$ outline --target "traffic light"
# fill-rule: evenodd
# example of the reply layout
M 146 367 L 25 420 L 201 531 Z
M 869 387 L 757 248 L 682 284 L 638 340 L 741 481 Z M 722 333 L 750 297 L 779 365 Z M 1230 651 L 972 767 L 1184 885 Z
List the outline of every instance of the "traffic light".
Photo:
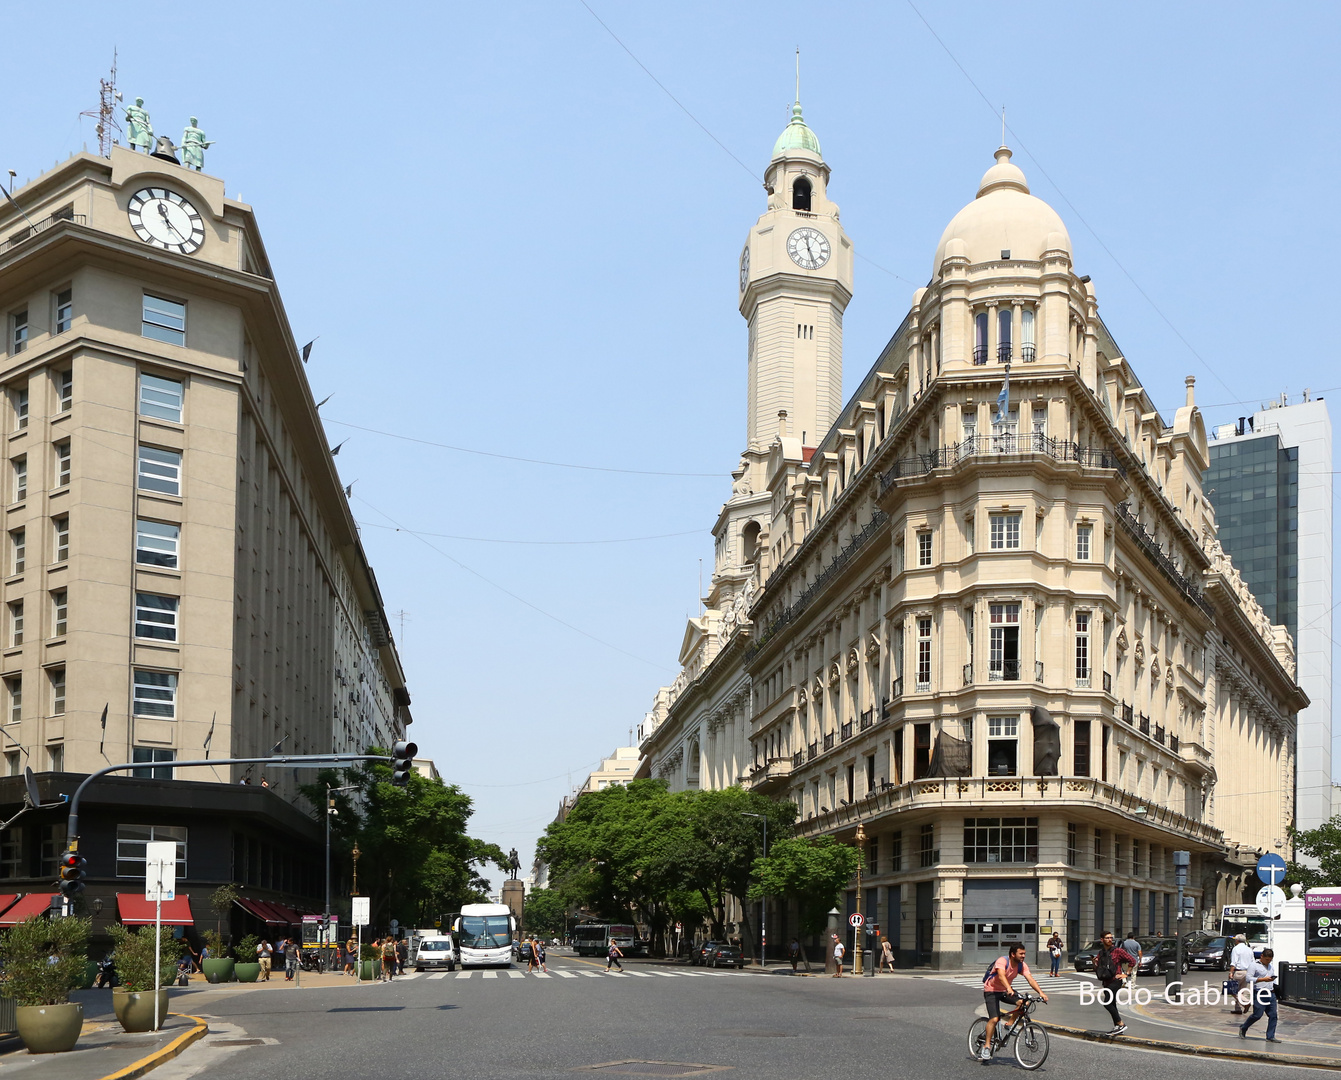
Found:
M 392 765 L 393 769 L 392 783 L 397 786 L 408 786 L 414 758 L 417 754 L 417 746 L 414 742 L 399 741 L 394 744 L 392 751 L 393 761 Z
M 72 900 L 85 890 L 86 859 L 75 850 L 65 852 L 60 861 L 60 889 L 61 895 L 68 899 Z

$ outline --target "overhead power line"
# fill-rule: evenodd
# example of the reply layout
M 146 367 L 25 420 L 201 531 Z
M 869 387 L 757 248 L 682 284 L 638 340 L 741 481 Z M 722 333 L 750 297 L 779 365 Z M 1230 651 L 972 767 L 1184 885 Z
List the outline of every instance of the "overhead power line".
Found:
M 473 542 L 518 545 L 553 546 L 577 546 L 621 544 L 702 534 L 702 528 L 673 533 L 624 538 L 588 540 L 545 540 L 488 538 L 421 531 L 415 531 L 414 535 Z M 369 522 L 359 521 L 360 526 L 398 531 L 406 531 L 397 526 L 392 526 Z

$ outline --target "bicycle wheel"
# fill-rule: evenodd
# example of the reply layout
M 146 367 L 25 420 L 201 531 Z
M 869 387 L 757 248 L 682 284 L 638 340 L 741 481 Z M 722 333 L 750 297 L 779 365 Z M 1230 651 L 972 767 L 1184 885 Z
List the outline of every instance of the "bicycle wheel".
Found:
M 1046 1030 L 1041 1026 L 1031 1021 L 1024 1021 L 1014 1037 L 1014 1054 L 1019 1066 L 1030 1071 L 1040 1068 L 1046 1060 L 1049 1050 L 1049 1038 Z
M 980 1055 L 986 1037 L 987 1019 L 980 1017 L 973 1022 L 968 1032 L 967 1042 L 970 1055 L 976 1058 Z

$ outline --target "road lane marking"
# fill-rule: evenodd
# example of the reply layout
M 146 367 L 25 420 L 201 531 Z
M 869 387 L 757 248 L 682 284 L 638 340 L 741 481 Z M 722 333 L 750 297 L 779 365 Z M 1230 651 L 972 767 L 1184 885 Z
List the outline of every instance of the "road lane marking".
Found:
M 656 971 L 652 974 L 663 977 L 679 977 L 679 973 L 668 972 L 662 971 Z
M 579 977 L 578 973 L 574 973 L 560 970 L 556 970 L 554 974 L 561 978 L 574 979 Z
M 525 973 L 511 969 L 508 969 L 507 973 L 510 978 L 517 978 L 515 979 L 525 978 Z
M 597 972 L 582 971 L 580 974 L 586 977 L 596 978 L 598 979 L 603 977 L 603 973 Z
M 443 972 L 439 973 L 435 973 L 428 976 L 428 980 L 441 980 L 446 978 L 449 973 L 447 972 Z M 466 974 L 463 973 L 457 977 L 462 977 Z
M 468 970 L 463 970 L 456 975 L 457 979 L 469 979 L 475 972 Z
M 482 977 L 486 979 L 498 979 L 498 971 L 487 970 L 482 973 Z
M 653 977 L 652 975 L 644 972 L 630 971 L 628 975 L 636 977 Z
M 548 973 L 542 972 L 534 973 L 536 978 L 542 978 L 547 979 L 551 977 Z

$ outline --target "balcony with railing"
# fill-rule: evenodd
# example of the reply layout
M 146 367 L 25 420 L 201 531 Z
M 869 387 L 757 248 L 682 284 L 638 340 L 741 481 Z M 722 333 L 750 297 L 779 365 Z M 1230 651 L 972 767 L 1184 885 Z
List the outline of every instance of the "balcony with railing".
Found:
M 1134 711 L 1133 706 L 1124 702 L 1121 706 L 1121 720 L 1130 726 L 1134 723 Z
M 1175 754 L 1180 754 L 1180 741 L 1178 736 L 1170 733 L 1169 738 L 1169 746 L 1171 751 Z
M 988 681 L 1019 681 L 1021 676 L 1021 662 L 1017 660 L 1001 660 L 989 662 Z
M 829 732 L 823 736 L 823 750 L 826 752 L 832 749 L 835 744 L 835 732 Z
M 1122 502 L 1116 505 L 1117 519 L 1124 530 L 1138 545 L 1147 557 L 1187 599 L 1209 617 L 1214 617 L 1214 610 L 1204 598 L 1200 589 L 1181 571 L 1144 526 L 1131 512 L 1128 503 Z
M 748 775 L 748 785 L 751 790 L 760 790 L 781 782 L 790 776 L 794 765 L 794 759 L 790 757 L 774 757 L 761 764 L 754 767 Z
M 1078 667 L 1076 670 L 1076 688 L 1090 688 L 1091 684 L 1091 678 L 1090 669 L 1086 667 Z
M 986 365 L 988 361 L 989 351 L 987 345 L 976 345 L 973 350 L 973 364 L 979 366 Z
M 1001 364 L 1010 364 L 1012 357 L 1012 345 L 1009 343 L 1003 343 L 998 345 L 997 350 L 997 361 Z
M 814 759 L 818 756 L 819 750 L 819 744 L 817 741 L 809 743 L 807 754 L 807 760 L 809 761 Z
M 860 722 L 860 730 L 864 731 L 869 729 L 874 726 L 874 709 L 870 708 L 861 713 Z
M 969 459 L 979 459 L 1006 454 L 1039 454 L 1060 462 L 1073 462 L 1088 468 L 1113 469 L 1125 477 L 1125 466 L 1115 451 L 1104 448 L 1084 446 L 1038 432 L 1030 434 L 997 433 L 968 435 L 958 443 L 896 461 L 881 477 L 882 493 L 902 479 L 918 479 L 939 468 L 949 468 Z
M 1210 752 L 1197 742 L 1180 742 L 1178 749 L 1180 758 L 1190 767 L 1209 777 L 1214 777 L 1216 772 Z
M 792 762 L 793 768 L 799 768 L 805 763 L 806 757 L 804 750 L 797 750 L 792 756 Z
M 903 695 L 903 687 L 904 681 L 901 676 L 892 680 L 889 701 L 896 701 Z
M 841 741 L 845 742 L 852 738 L 853 730 L 853 726 L 851 720 L 842 724 L 840 728 L 840 735 Z
M 1033 363 L 1036 359 L 1036 348 L 1034 344 L 1029 343 L 1021 345 L 1021 359 L 1023 363 Z
M 1165 743 L 1165 728 L 1161 724 L 1156 724 L 1154 730 L 1154 740 L 1162 745 Z
M 1150 717 L 1145 714 L 1140 714 L 1139 719 L 1138 730 L 1145 735 L 1149 735 L 1151 731 L 1151 724 Z
M 86 224 L 86 215 L 63 211 L 58 211 L 51 215 L 38 221 L 31 226 L 25 225 L 10 235 L 4 242 L 0 243 L 0 254 L 3 254 L 21 244 L 37 234 L 45 231 L 57 224 L 68 221 L 75 224 L 82 225 Z
M 929 675 L 924 679 L 919 677 L 915 683 L 915 692 L 929 692 L 931 688 Z
M 1102 687 L 1105 693 L 1112 693 L 1112 677 L 1110 672 L 1103 672 L 1102 679 Z

